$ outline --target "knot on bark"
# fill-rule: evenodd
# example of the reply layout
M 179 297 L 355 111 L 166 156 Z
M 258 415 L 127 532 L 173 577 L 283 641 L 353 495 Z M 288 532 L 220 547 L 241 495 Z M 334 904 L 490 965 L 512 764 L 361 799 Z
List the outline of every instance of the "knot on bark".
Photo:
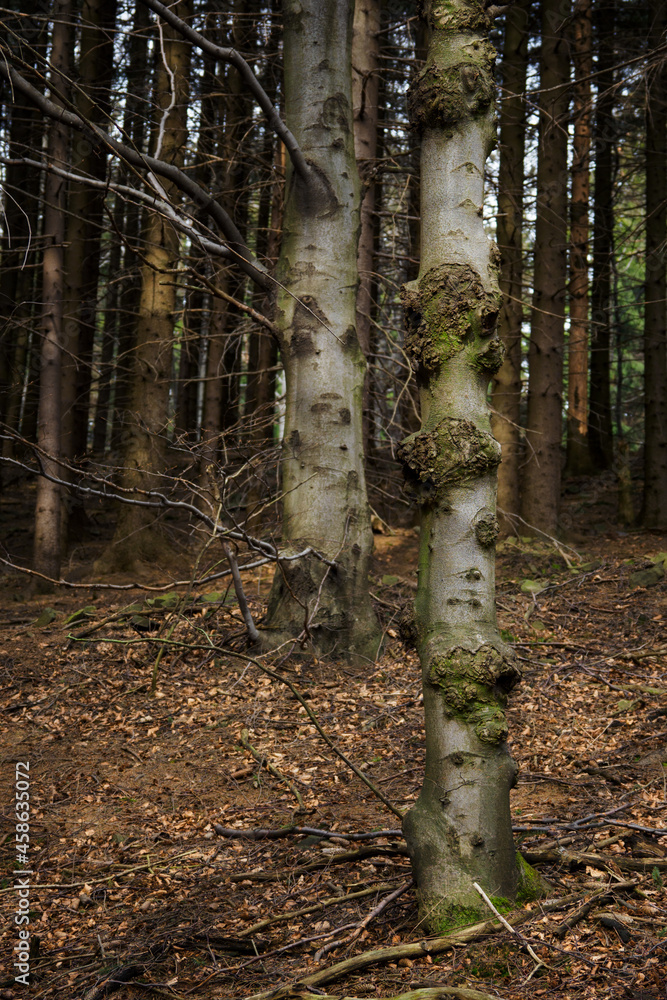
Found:
M 431 685 L 441 688 L 445 710 L 449 715 L 462 717 L 466 722 L 474 727 L 476 735 L 482 742 L 495 743 L 505 740 L 507 736 L 507 726 L 504 711 L 509 691 L 517 684 L 521 674 L 510 654 L 491 645 L 485 645 L 474 651 L 460 647 L 452 647 L 443 654 L 433 655 L 429 665 L 428 679 Z
M 420 133 L 430 129 L 450 130 L 469 118 L 487 114 L 495 99 L 495 86 L 493 76 L 495 53 L 493 46 L 481 39 L 474 39 L 461 47 L 465 56 L 464 60 L 449 66 L 428 62 L 411 86 L 408 97 L 408 109 L 412 127 Z
M 479 544 L 482 548 L 487 549 L 494 547 L 500 530 L 499 524 L 494 512 L 487 508 L 482 508 L 477 514 L 474 519 L 474 526 L 475 536 Z
M 432 29 L 453 32 L 473 32 L 485 35 L 490 29 L 491 21 L 486 9 L 487 5 L 479 0 L 460 0 L 456 5 L 449 3 L 438 2 L 438 0 L 422 0 L 418 5 L 419 13 L 427 22 Z
M 410 282 L 401 288 L 401 299 L 405 314 L 406 330 L 404 348 L 416 364 L 428 371 L 436 371 L 447 361 L 466 347 L 470 352 L 472 366 L 494 373 L 502 362 L 502 344 L 495 334 L 497 315 L 502 301 L 498 289 L 486 290 L 479 274 L 467 264 L 449 262 L 430 269 L 416 282 Z
M 480 429 L 472 421 L 460 418 L 445 418 L 434 430 L 417 432 L 404 440 L 398 450 L 398 456 L 403 465 L 408 489 L 420 503 L 445 504 L 447 491 L 450 486 L 464 483 L 493 471 L 500 462 L 501 448 L 489 432 Z

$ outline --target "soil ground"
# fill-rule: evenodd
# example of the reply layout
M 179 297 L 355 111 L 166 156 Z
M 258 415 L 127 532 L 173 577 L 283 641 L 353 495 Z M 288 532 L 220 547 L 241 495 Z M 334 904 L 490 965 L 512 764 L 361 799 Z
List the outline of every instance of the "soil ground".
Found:
M 31 599 L 23 577 L 8 572 L 2 585 L 0 635 L 1 866 L 0 998 L 119 997 L 240 998 L 285 986 L 285 995 L 392 996 L 425 987 L 462 987 L 509 1000 L 524 998 L 666 998 L 667 870 L 667 586 L 659 570 L 640 580 L 632 575 L 665 557 L 667 537 L 614 527 L 613 485 L 600 479 L 570 482 L 564 503 L 569 545 L 515 539 L 499 545 L 498 616 L 505 640 L 514 644 L 524 675 L 509 708 L 511 751 L 521 770 L 511 802 L 518 846 L 550 884 L 549 898 L 507 915 L 520 937 L 498 923 L 436 954 L 403 947 L 423 941 L 399 821 L 329 747 L 291 691 L 243 655 L 243 620 L 224 588 L 209 601 L 147 604 L 161 592 L 87 587 Z M 417 534 L 407 527 L 378 535 L 373 591 L 388 638 L 385 655 L 364 670 L 313 658 L 271 660 L 271 668 L 298 690 L 331 739 L 401 812 L 418 796 L 424 752 L 419 670 L 415 653 L 404 648 L 396 627 L 401 608 L 414 596 Z M 14 873 L 29 864 L 30 985 L 14 981 L 21 907 Z M 16 852 L 15 779 L 30 783 L 29 847 L 25 855 Z M 297 981 L 371 950 L 389 948 L 372 961 L 306 985 Z M 8 493 L 0 513 L 16 541 L 26 500 Z M 260 616 L 269 573 L 244 576 L 254 615 Z M 240 833 L 289 827 L 320 829 L 259 840 Z M 78 552 L 82 563 L 94 554 L 94 539 Z

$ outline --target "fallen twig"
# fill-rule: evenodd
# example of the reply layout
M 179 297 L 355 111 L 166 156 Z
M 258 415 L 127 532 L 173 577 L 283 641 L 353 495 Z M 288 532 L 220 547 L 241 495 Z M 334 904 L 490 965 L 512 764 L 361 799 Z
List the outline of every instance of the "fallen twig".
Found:
M 248 840 L 280 839 L 294 835 L 317 836 L 326 839 L 336 839 L 348 841 L 359 841 L 389 837 L 402 837 L 402 830 L 388 830 L 376 831 L 365 833 L 346 833 L 316 828 L 297 826 L 288 826 L 278 829 L 267 829 L 241 830 L 222 827 L 220 824 L 214 823 L 213 828 L 218 835 L 229 838 L 250 839 Z
M 506 928 L 519 942 L 525 948 L 536 963 L 535 967 L 528 978 L 530 979 L 535 972 L 541 967 L 546 965 L 536 954 L 527 939 L 522 936 L 499 912 L 484 891 L 477 882 L 473 882 L 473 886 L 480 895 L 489 908 Z
M 357 924 L 352 933 L 345 937 L 337 939 L 323 946 L 315 955 L 315 961 L 320 961 L 323 956 L 341 946 L 353 943 L 371 921 L 381 913 L 408 889 L 412 886 L 414 880 L 410 879 L 384 899 L 365 917 Z
M 298 917 L 321 911 L 327 907 L 341 904 L 349 901 L 358 899 L 392 888 L 390 884 L 383 883 L 352 893 L 329 897 L 316 903 L 298 910 L 290 910 L 285 913 L 266 918 L 241 931 L 238 936 L 242 938 L 258 932 L 266 927 L 275 923 L 287 920 L 291 921 Z
M 243 729 L 240 737 L 240 741 L 243 747 L 251 753 L 254 758 L 260 765 L 265 767 L 272 775 L 285 784 L 296 798 L 299 807 L 298 811 L 305 811 L 303 799 L 296 786 L 271 763 L 266 756 L 261 755 L 249 742 L 247 729 Z
M 529 864 L 550 863 L 556 863 L 582 865 L 590 865 L 600 868 L 617 868 L 622 871 L 629 871 L 650 872 L 654 868 L 663 871 L 667 871 L 667 859 L 651 858 L 645 860 L 626 857 L 616 854 L 607 856 L 588 852 L 574 852 L 563 850 L 525 851 L 521 852 Z
M 466 944 L 483 936 L 497 932 L 503 925 L 492 919 L 463 928 L 444 936 L 386 948 L 382 948 L 362 953 L 306 976 L 285 984 L 277 989 L 265 991 L 253 995 L 246 1000 L 278 1000 L 296 991 L 301 995 L 301 987 L 314 986 L 332 981 L 357 970 L 375 964 L 397 961 L 403 958 L 422 958 L 427 955 L 439 954 L 458 945 Z M 530 913 L 521 914 L 521 920 L 529 919 Z
M 458 998 L 458 1000 L 496 1000 L 498 998 L 486 993 L 462 987 L 433 987 L 419 989 L 384 999 L 388 1000 L 440 1000 L 440 998 Z M 319 993 L 313 993 L 301 992 L 298 1000 L 365 1000 L 365 998 L 340 997 Z M 372 1000 L 378 1000 L 375 996 Z

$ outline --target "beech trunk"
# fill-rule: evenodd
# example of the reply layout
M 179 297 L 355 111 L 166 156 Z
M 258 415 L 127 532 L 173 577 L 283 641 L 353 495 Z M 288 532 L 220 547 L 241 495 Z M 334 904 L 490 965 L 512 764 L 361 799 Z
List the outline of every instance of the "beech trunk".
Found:
M 471 919 L 485 907 L 472 883 L 477 881 L 488 894 L 513 899 L 517 892 L 518 872 L 510 819 L 509 794 L 517 770 L 507 750 L 506 698 L 519 676 L 511 650 L 500 640 L 495 613 L 496 472 L 501 451 L 490 430 L 487 389 L 504 356 L 495 326 L 501 299 L 498 283 L 499 253 L 485 234 L 482 218 L 485 161 L 494 144 L 494 50 L 487 39 L 489 20 L 479 0 L 429 0 L 423 5 L 430 33 L 427 62 L 411 92 L 411 119 L 422 138 L 421 167 L 422 240 L 420 276 L 402 290 L 407 329 L 405 347 L 418 364 L 422 428 L 403 442 L 400 451 L 407 477 L 422 511 L 418 588 L 415 605 L 415 637 L 422 665 L 426 739 L 425 779 L 417 802 L 402 823 L 416 880 L 422 928 L 439 934 L 463 916 Z
M 368 593 L 372 537 L 363 463 L 362 398 L 366 364 L 355 329 L 360 185 L 355 161 L 350 61 L 353 5 L 350 0 L 325 5 L 318 0 L 285 0 L 284 17 L 285 115 L 309 164 L 307 172 L 288 172 L 282 247 L 279 261 L 276 317 L 286 381 L 286 413 L 281 465 L 283 508 L 283 549 L 295 553 L 311 546 L 336 565 L 330 565 L 313 556 L 278 564 L 267 611 L 270 642 L 297 635 L 320 651 L 374 659 L 380 636 Z

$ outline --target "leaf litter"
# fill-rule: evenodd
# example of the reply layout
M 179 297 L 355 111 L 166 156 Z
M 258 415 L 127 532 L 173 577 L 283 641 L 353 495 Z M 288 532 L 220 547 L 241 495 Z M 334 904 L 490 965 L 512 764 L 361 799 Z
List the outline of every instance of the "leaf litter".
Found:
M 588 538 L 585 559 L 525 539 L 501 544 L 498 563 L 499 623 L 505 640 L 514 645 L 525 676 L 510 705 L 511 751 L 521 770 L 511 799 L 517 846 L 550 884 L 549 898 L 505 914 L 511 933 L 490 909 L 488 921 L 439 940 L 420 937 L 411 873 L 397 819 L 360 779 L 365 776 L 399 812 L 408 809 L 418 794 L 425 755 L 418 658 L 399 639 L 399 612 L 414 595 L 417 538 L 410 528 L 379 537 L 374 591 L 389 643 L 382 658 L 366 670 L 304 656 L 268 663 L 303 699 L 243 655 L 243 620 L 225 593 L 183 607 L 172 601 L 145 603 L 143 595 L 51 597 L 51 609 L 35 601 L 20 621 L 9 617 L 0 634 L 3 831 L 0 855 L 2 865 L 0 950 L 7 959 L 0 997 L 25 995 L 10 973 L 15 934 L 13 783 L 15 761 L 29 759 L 31 791 L 30 845 L 31 997 L 194 997 L 325 996 L 388 997 L 425 989 L 419 996 L 584 998 L 609 997 L 664 998 L 667 931 L 667 584 L 638 585 L 632 575 L 655 564 L 666 540 L 640 533 Z M 261 617 L 262 594 L 250 572 L 244 578 L 255 621 Z M 357 775 L 323 741 L 308 712 L 357 770 Z

